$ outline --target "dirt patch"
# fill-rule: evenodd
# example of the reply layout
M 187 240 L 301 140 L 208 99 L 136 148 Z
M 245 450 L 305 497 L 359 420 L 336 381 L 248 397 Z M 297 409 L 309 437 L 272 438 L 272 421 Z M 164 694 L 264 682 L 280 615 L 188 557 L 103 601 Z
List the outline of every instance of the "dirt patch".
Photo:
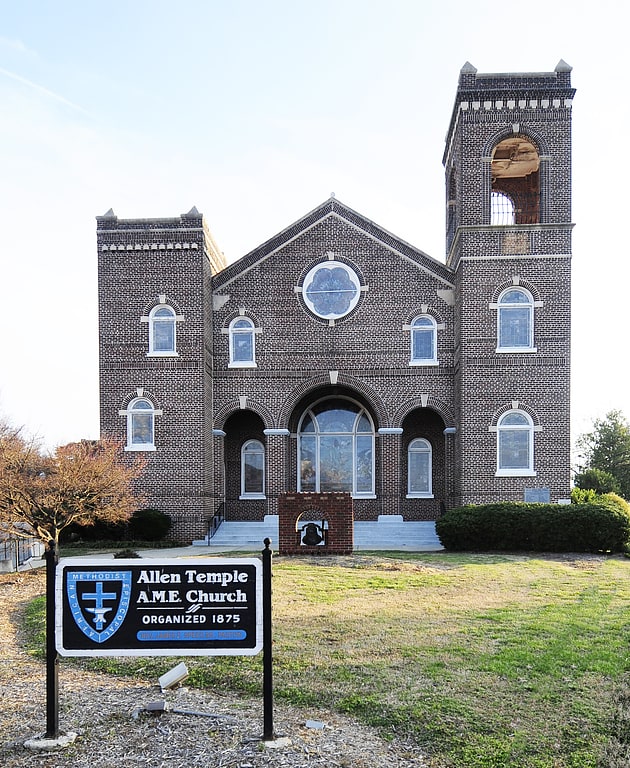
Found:
M 146 766 L 153 768 L 196 768 L 202 764 L 216 768 L 295 768 L 315 765 L 324 768 L 417 768 L 430 765 L 415 745 L 383 741 L 373 730 L 327 710 L 301 710 L 279 706 L 274 707 L 274 725 L 276 734 L 287 738 L 271 744 L 262 743 L 263 721 L 262 700 L 241 699 L 220 691 L 179 688 L 163 696 L 156 681 L 139 681 L 84 671 L 62 659 L 60 670 L 60 729 L 79 734 L 74 744 L 56 752 L 34 752 L 23 747 L 25 740 L 44 734 L 46 725 L 45 665 L 26 654 L 18 634 L 23 610 L 33 598 L 44 593 L 46 577 L 42 570 L 0 576 L 0 763 L 6 768 L 119 768 Z M 228 716 L 221 719 L 166 712 L 157 715 L 136 710 L 165 697 L 172 707 Z

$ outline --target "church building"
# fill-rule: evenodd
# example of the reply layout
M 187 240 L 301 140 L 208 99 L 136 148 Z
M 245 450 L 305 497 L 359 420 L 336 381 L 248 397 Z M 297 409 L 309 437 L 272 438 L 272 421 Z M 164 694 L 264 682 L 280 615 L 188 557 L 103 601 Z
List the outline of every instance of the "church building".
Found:
M 562 502 L 570 496 L 571 130 L 571 68 L 561 60 L 553 72 L 482 74 L 468 63 L 462 68 L 445 144 L 445 257 L 437 259 L 399 238 L 333 196 L 229 266 L 196 208 L 174 218 L 120 219 L 111 211 L 97 218 L 101 434 L 120 439 L 127 453 L 142 452 L 148 463 L 138 488 L 148 505 L 172 516 L 174 536 L 184 542 L 205 538 L 220 521 L 259 521 L 276 514 L 282 495 L 348 494 L 356 522 L 396 515 L 407 521 L 434 521 L 447 509 L 464 504 L 524 500 Z

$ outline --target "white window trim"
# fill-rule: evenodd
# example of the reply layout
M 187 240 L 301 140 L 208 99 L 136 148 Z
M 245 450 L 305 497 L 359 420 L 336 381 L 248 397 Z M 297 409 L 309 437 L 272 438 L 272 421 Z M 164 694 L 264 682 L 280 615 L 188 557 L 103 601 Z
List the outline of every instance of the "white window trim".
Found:
M 228 368 L 257 368 L 256 355 L 256 335 L 262 332 L 262 328 L 257 328 L 251 318 L 246 315 L 240 315 L 231 321 L 227 330 L 228 335 L 229 357 Z M 233 344 L 235 335 L 240 334 L 244 335 L 246 333 L 251 333 L 252 343 L 252 360 L 242 361 L 234 361 L 234 348 Z M 247 320 L 251 325 L 248 331 L 244 329 L 234 330 L 234 324 L 243 320 Z
M 421 498 L 434 498 L 432 487 L 433 465 L 433 448 L 430 442 L 425 438 L 415 438 L 409 442 L 407 450 L 407 491 L 406 498 L 410 499 Z M 419 439 L 428 445 L 428 451 L 425 452 L 429 454 L 429 491 L 421 492 L 413 492 L 410 490 L 411 480 L 410 463 L 411 445 Z
M 513 284 L 501 292 L 498 301 L 489 304 L 489 310 L 496 310 L 496 340 L 497 340 L 495 352 L 499 354 L 530 354 L 537 353 L 537 348 L 534 343 L 535 337 L 535 309 L 543 306 L 543 301 L 535 301 L 530 291 L 518 284 Z M 500 346 L 500 326 L 501 312 L 502 308 L 518 307 L 530 306 L 529 337 L 530 344 L 527 346 L 507 347 L 509 346 Z M 501 300 L 504 295 L 511 290 L 519 290 L 530 298 L 528 304 L 502 304 Z
M 350 314 L 357 306 L 361 298 L 361 294 L 363 289 L 358 275 L 353 268 L 343 262 L 338 261 L 329 254 L 328 260 L 320 262 L 311 268 L 305 277 L 302 284 L 300 292 L 303 301 L 308 310 L 314 315 L 319 318 L 334 322 L 343 318 Z M 307 291 L 317 272 L 322 269 L 333 269 L 340 268 L 345 272 L 350 282 L 354 287 L 356 291 L 355 295 L 351 300 L 347 309 L 341 313 L 332 312 L 324 314 L 318 311 L 315 305 L 308 296 Z
M 542 427 L 534 424 L 532 418 L 527 412 L 520 408 L 514 408 L 501 415 L 496 426 L 490 426 L 488 431 L 496 433 L 496 466 L 495 477 L 536 477 L 537 473 L 534 468 L 535 466 L 535 432 L 542 432 Z M 500 456 L 500 433 L 502 429 L 500 423 L 507 415 L 515 412 L 523 414 L 527 419 L 529 423 L 528 427 L 516 425 L 505 427 L 506 430 L 511 429 L 517 429 L 529 432 L 529 460 L 527 468 L 502 468 L 499 466 Z
M 495 351 L 498 354 L 532 354 L 538 352 L 537 347 L 497 347 Z
M 239 500 L 253 500 L 255 499 L 262 500 L 266 499 L 266 495 L 264 491 L 266 482 L 266 452 L 264 444 L 260 440 L 254 439 L 246 440 L 241 447 L 241 492 L 239 496 Z M 245 462 L 244 460 L 246 447 L 254 442 L 262 448 L 263 463 L 262 472 L 262 482 L 263 492 L 247 493 L 244 491 L 245 483 Z
M 446 324 L 442 323 L 437 323 L 436 319 L 425 311 L 413 318 L 412 322 L 402 326 L 402 330 L 410 333 L 409 346 L 410 354 L 409 367 L 434 366 L 440 366 L 438 355 L 438 331 L 444 330 Z M 413 324 L 418 318 L 426 318 L 432 321 L 433 325 L 434 341 L 434 358 L 413 358 L 413 338 L 415 327 Z
M 172 358 L 179 357 L 177 350 L 177 323 L 185 320 L 184 315 L 178 315 L 173 307 L 166 303 L 161 303 L 154 306 L 148 315 L 140 318 L 141 322 L 148 323 L 149 337 L 149 349 L 145 357 L 154 358 Z M 154 315 L 158 310 L 166 308 L 173 312 L 172 318 L 174 325 L 174 340 L 173 350 L 161 351 L 157 351 L 153 349 L 154 339 L 153 330 L 154 332 Z
M 134 398 L 128 405 L 127 409 L 122 409 L 118 411 L 119 415 L 126 417 L 126 444 L 123 451 L 152 452 L 157 450 L 155 443 L 155 417 L 163 415 L 162 409 L 155 409 L 149 398 L 143 395 Z M 136 443 L 130 442 L 133 434 L 133 416 L 141 413 L 150 414 L 152 417 L 152 441 L 149 443 Z M 139 401 L 144 401 L 152 405 L 151 410 L 138 411 L 133 409 L 133 405 Z
M 500 470 L 498 468 L 495 473 L 495 477 L 537 477 L 537 472 L 533 470 L 512 470 L 504 469 Z
M 343 433 L 352 437 L 353 464 L 352 471 L 352 488 L 351 495 L 353 499 L 377 499 L 375 489 L 376 485 L 375 470 L 375 430 L 373 421 L 367 410 L 358 402 L 349 398 L 339 398 L 347 400 L 360 408 L 359 413 L 363 412 L 368 419 L 372 427 L 372 433 L 365 432 Z M 356 440 L 358 436 L 365 436 L 370 434 L 372 439 L 371 464 L 371 476 L 372 486 L 371 490 L 362 492 L 356 491 L 357 480 L 356 473 Z M 301 429 L 305 416 L 322 401 L 319 400 L 308 407 L 301 416 L 297 432 L 297 480 L 298 492 L 302 492 L 301 487 L 301 444 L 302 436 Z M 316 467 L 316 480 L 315 493 L 320 493 L 320 441 L 316 438 L 316 453 L 315 457 Z M 315 431 L 306 435 L 306 437 L 335 434 L 333 433 L 322 433 Z M 324 398 L 324 400 L 335 399 L 337 398 Z

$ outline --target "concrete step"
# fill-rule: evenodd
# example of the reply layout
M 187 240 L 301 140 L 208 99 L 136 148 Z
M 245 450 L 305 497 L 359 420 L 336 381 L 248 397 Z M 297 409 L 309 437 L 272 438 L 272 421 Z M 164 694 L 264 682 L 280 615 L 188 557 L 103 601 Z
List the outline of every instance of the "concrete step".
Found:
M 431 521 L 422 521 L 404 522 L 401 516 L 380 516 L 378 521 L 354 521 L 354 551 L 367 550 L 424 551 L 441 551 L 442 546 L 435 532 L 435 523 Z M 278 516 L 268 514 L 263 522 L 223 522 L 211 539 L 192 542 L 196 545 L 220 549 L 262 550 L 264 539 L 269 538 L 272 543 L 272 548 L 278 548 Z

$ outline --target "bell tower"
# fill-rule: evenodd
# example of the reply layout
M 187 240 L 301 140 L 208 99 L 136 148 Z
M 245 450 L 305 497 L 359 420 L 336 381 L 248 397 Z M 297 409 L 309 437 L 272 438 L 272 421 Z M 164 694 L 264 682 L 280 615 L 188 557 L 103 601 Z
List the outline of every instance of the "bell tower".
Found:
M 571 150 L 571 112 L 574 90 L 571 86 L 571 67 L 561 60 L 553 72 L 481 74 L 468 62 L 462 68 L 443 159 L 446 176 L 446 260 L 456 277 L 455 390 L 457 417 L 455 485 L 461 495 L 454 503 L 474 503 L 479 499 L 559 501 L 570 496 L 570 380 Z

